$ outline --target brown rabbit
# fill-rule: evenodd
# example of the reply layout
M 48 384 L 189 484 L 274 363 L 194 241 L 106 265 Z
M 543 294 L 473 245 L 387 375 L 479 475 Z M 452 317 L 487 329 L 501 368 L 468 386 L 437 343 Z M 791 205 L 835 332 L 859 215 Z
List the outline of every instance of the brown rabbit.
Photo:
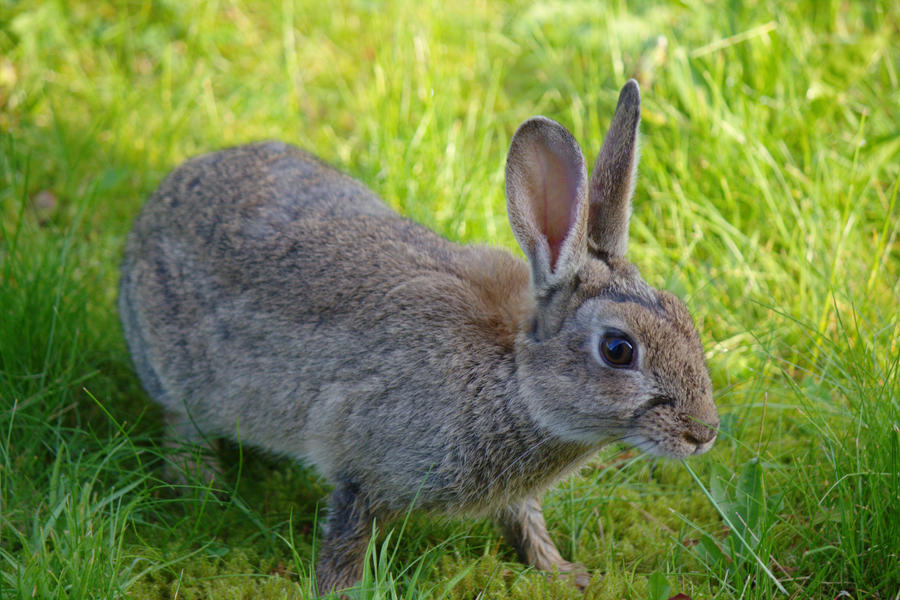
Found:
M 384 523 L 410 509 L 494 516 L 523 561 L 542 569 L 573 574 L 581 587 L 589 580 L 578 566 L 563 559 L 547 532 L 541 509 L 542 493 L 608 442 L 623 440 L 649 453 L 679 458 L 707 451 L 715 440 L 718 419 L 701 343 L 686 307 L 671 294 L 651 288 L 625 258 L 641 104 L 637 84 L 630 80 L 622 89 L 614 118 L 589 181 L 580 147 L 564 127 L 542 116 L 526 120 L 513 135 L 506 168 L 509 221 L 528 263 L 500 249 L 456 245 L 390 211 L 370 190 L 298 149 L 277 142 L 249 145 L 195 158 L 172 172 L 146 204 L 129 237 L 123 266 L 119 307 L 126 337 L 144 387 L 165 410 L 173 439 L 198 443 L 225 436 L 311 464 L 335 486 L 329 498 L 330 515 L 316 566 L 320 592 L 350 587 L 360 578 L 373 518 Z

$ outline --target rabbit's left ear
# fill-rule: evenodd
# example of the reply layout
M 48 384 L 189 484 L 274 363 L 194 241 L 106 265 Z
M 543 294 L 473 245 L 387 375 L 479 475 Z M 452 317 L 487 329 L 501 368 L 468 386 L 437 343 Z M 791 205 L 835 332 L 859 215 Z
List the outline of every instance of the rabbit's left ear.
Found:
M 586 260 L 587 200 L 587 176 L 584 158 L 580 148 L 570 133 L 560 124 L 545 117 L 534 117 L 524 122 L 517 130 L 511 142 L 506 165 L 506 188 L 508 215 L 515 236 L 531 265 L 532 277 L 535 292 L 540 295 L 571 280 Z
M 640 94 L 637 82 L 632 79 L 627 82 L 620 93 L 615 113 L 592 172 L 589 189 L 589 204 L 588 249 L 593 256 L 600 259 L 621 258 L 627 253 L 628 231 L 635 176 L 638 159 L 638 128 L 640 120 Z

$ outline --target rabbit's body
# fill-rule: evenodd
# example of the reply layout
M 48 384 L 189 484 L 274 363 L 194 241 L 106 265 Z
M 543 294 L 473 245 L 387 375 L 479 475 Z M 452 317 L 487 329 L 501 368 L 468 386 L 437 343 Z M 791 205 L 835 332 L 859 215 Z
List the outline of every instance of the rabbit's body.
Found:
M 510 151 L 506 180 L 511 224 L 532 266 L 499 249 L 456 245 L 395 214 L 365 187 L 290 145 L 266 143 L 227 150 L 188 161 L 165 180 L 138 217 L 125 252 L 119 310 L 139 375 L 151 396 L 165 408 L 172 435 L 190 442 L 225 436 L 315 465 L 335 487 L 329 502 L 331 516 L 317 568 L 320 590 L 347 587 L 358 577 L 373 518 L 386 521 L 413 506 L 448 513 L 493 514 L 523 559 L 541 568 L 574 571 L 576 566 L 563 560 L 547 534 L 538 500 L 545 489 L 611 439 L 623 439 L 652 452 L 681 457 L 710 447 L 717 422 L 699 340 L 686 310 L 673 296 L 650 289 L 624 257 L 637 125 L 637 87 L 631 83 L 624 90 L 613 126 L 595 171 L 605 188 L 591 180 L 590 211 L 583 159 L 573 139 L 559 125 L 537 117 L 519 128 Z
M 533 310 L 527 265 L 503 250 L 458 246 L 391 211 L 366 189 L 294 147 L 266 142 L 199 157 L 182 166 L 163 183 L 136 223 L 127 255 L 141 260 L 126 263 L 122 289 L 122 313 L 129 335 L 147 335 L 139 347 L 167 349 L 153 358 L 135 354 L 139 372 L 156 398 L 172 414 L 185 414 L 207 436 L 232 438 L 313 464 L 330 481 L 352 480 L 390 511 L 402 511 L 412 506 L 456 512 L 483 512 L 508 504 L 511 497 L 546 487 L 591 446 L 554 443 L 523 418 L 527 411 L 517 405 L 514 344 L 519 324 Z M 346 188 L 316 187 L 324 179 L 346 183 Z M 165 232 L 156 228 L 165 219 Z

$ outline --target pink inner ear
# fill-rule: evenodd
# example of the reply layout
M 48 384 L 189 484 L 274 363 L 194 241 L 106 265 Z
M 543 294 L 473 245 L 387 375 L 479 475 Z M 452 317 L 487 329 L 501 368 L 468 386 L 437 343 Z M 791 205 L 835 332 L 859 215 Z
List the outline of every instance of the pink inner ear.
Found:
M 556 265 L 564 243 L 572 229 L 577 217 L 577 190 L 578 172 L 561 156 L 551 149 L 536 143 L 534 149 L 538 168 L 532 174 L 531 188 L 533 192 L 530 196 L 532 213 L 536 224 L 547 241 L 550 251 L 551 269 L 555 271 Z

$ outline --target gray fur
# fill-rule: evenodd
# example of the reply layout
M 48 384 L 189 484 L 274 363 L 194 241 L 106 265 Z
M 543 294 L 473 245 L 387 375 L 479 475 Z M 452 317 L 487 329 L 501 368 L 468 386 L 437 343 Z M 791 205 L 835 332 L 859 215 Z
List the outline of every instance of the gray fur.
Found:
M 561 558 L 548 535 L 538 500 L 548 487 L 583 463 L 605 442 L 624 439 L 649 452 L 681 458 L 710 448 L 718 422 L 700 341 L 686 308 L 671 295 L 648 287 L 635 268 L 613 252 L 588 254 L 587 242 L 603 235 L 588 217 L 584 160 L 574 139 L 557 123 L 538 117 L 514 135 L 508 160 L 510 219 L 532 267 L 501 249 L 456 245 L 395 214 L 365 187 L 294 147 L 276 143 L 249 145 L 195 158 L 174 171 L 147 202 L 127 242 L 119 299 L 120 316 L 138 373 L 149 394 L 164 407 L 172 434 L 191 442 L 227 437 L 312 464 L 336 487 L 329 500 L 331 515 L 316 568 L 321 591 L 350 587 L 359 578 L 373 518 L 384 524 L 414 506 L 439 513 L 494 515 L 525 560 L 540 568 L 570 573 L 577 567 Z M 636 369 L 612 369 L 596 354 L 599 337 L 611 327 L 626 333 L 636 344 L 639 358 Z M 608 165 L 601 152 L 600 177 L 629 182 L 634 168 L 615 159 Z M 548 243 L 544 224 L 533 219 L 536 201 L 553 212 L 566 203 L 551 225 L 557 243 Z M 563 187 L 537 201 L 527 181 Z M 528 175 L 537 168 L 557 170 L 545 176 Z

